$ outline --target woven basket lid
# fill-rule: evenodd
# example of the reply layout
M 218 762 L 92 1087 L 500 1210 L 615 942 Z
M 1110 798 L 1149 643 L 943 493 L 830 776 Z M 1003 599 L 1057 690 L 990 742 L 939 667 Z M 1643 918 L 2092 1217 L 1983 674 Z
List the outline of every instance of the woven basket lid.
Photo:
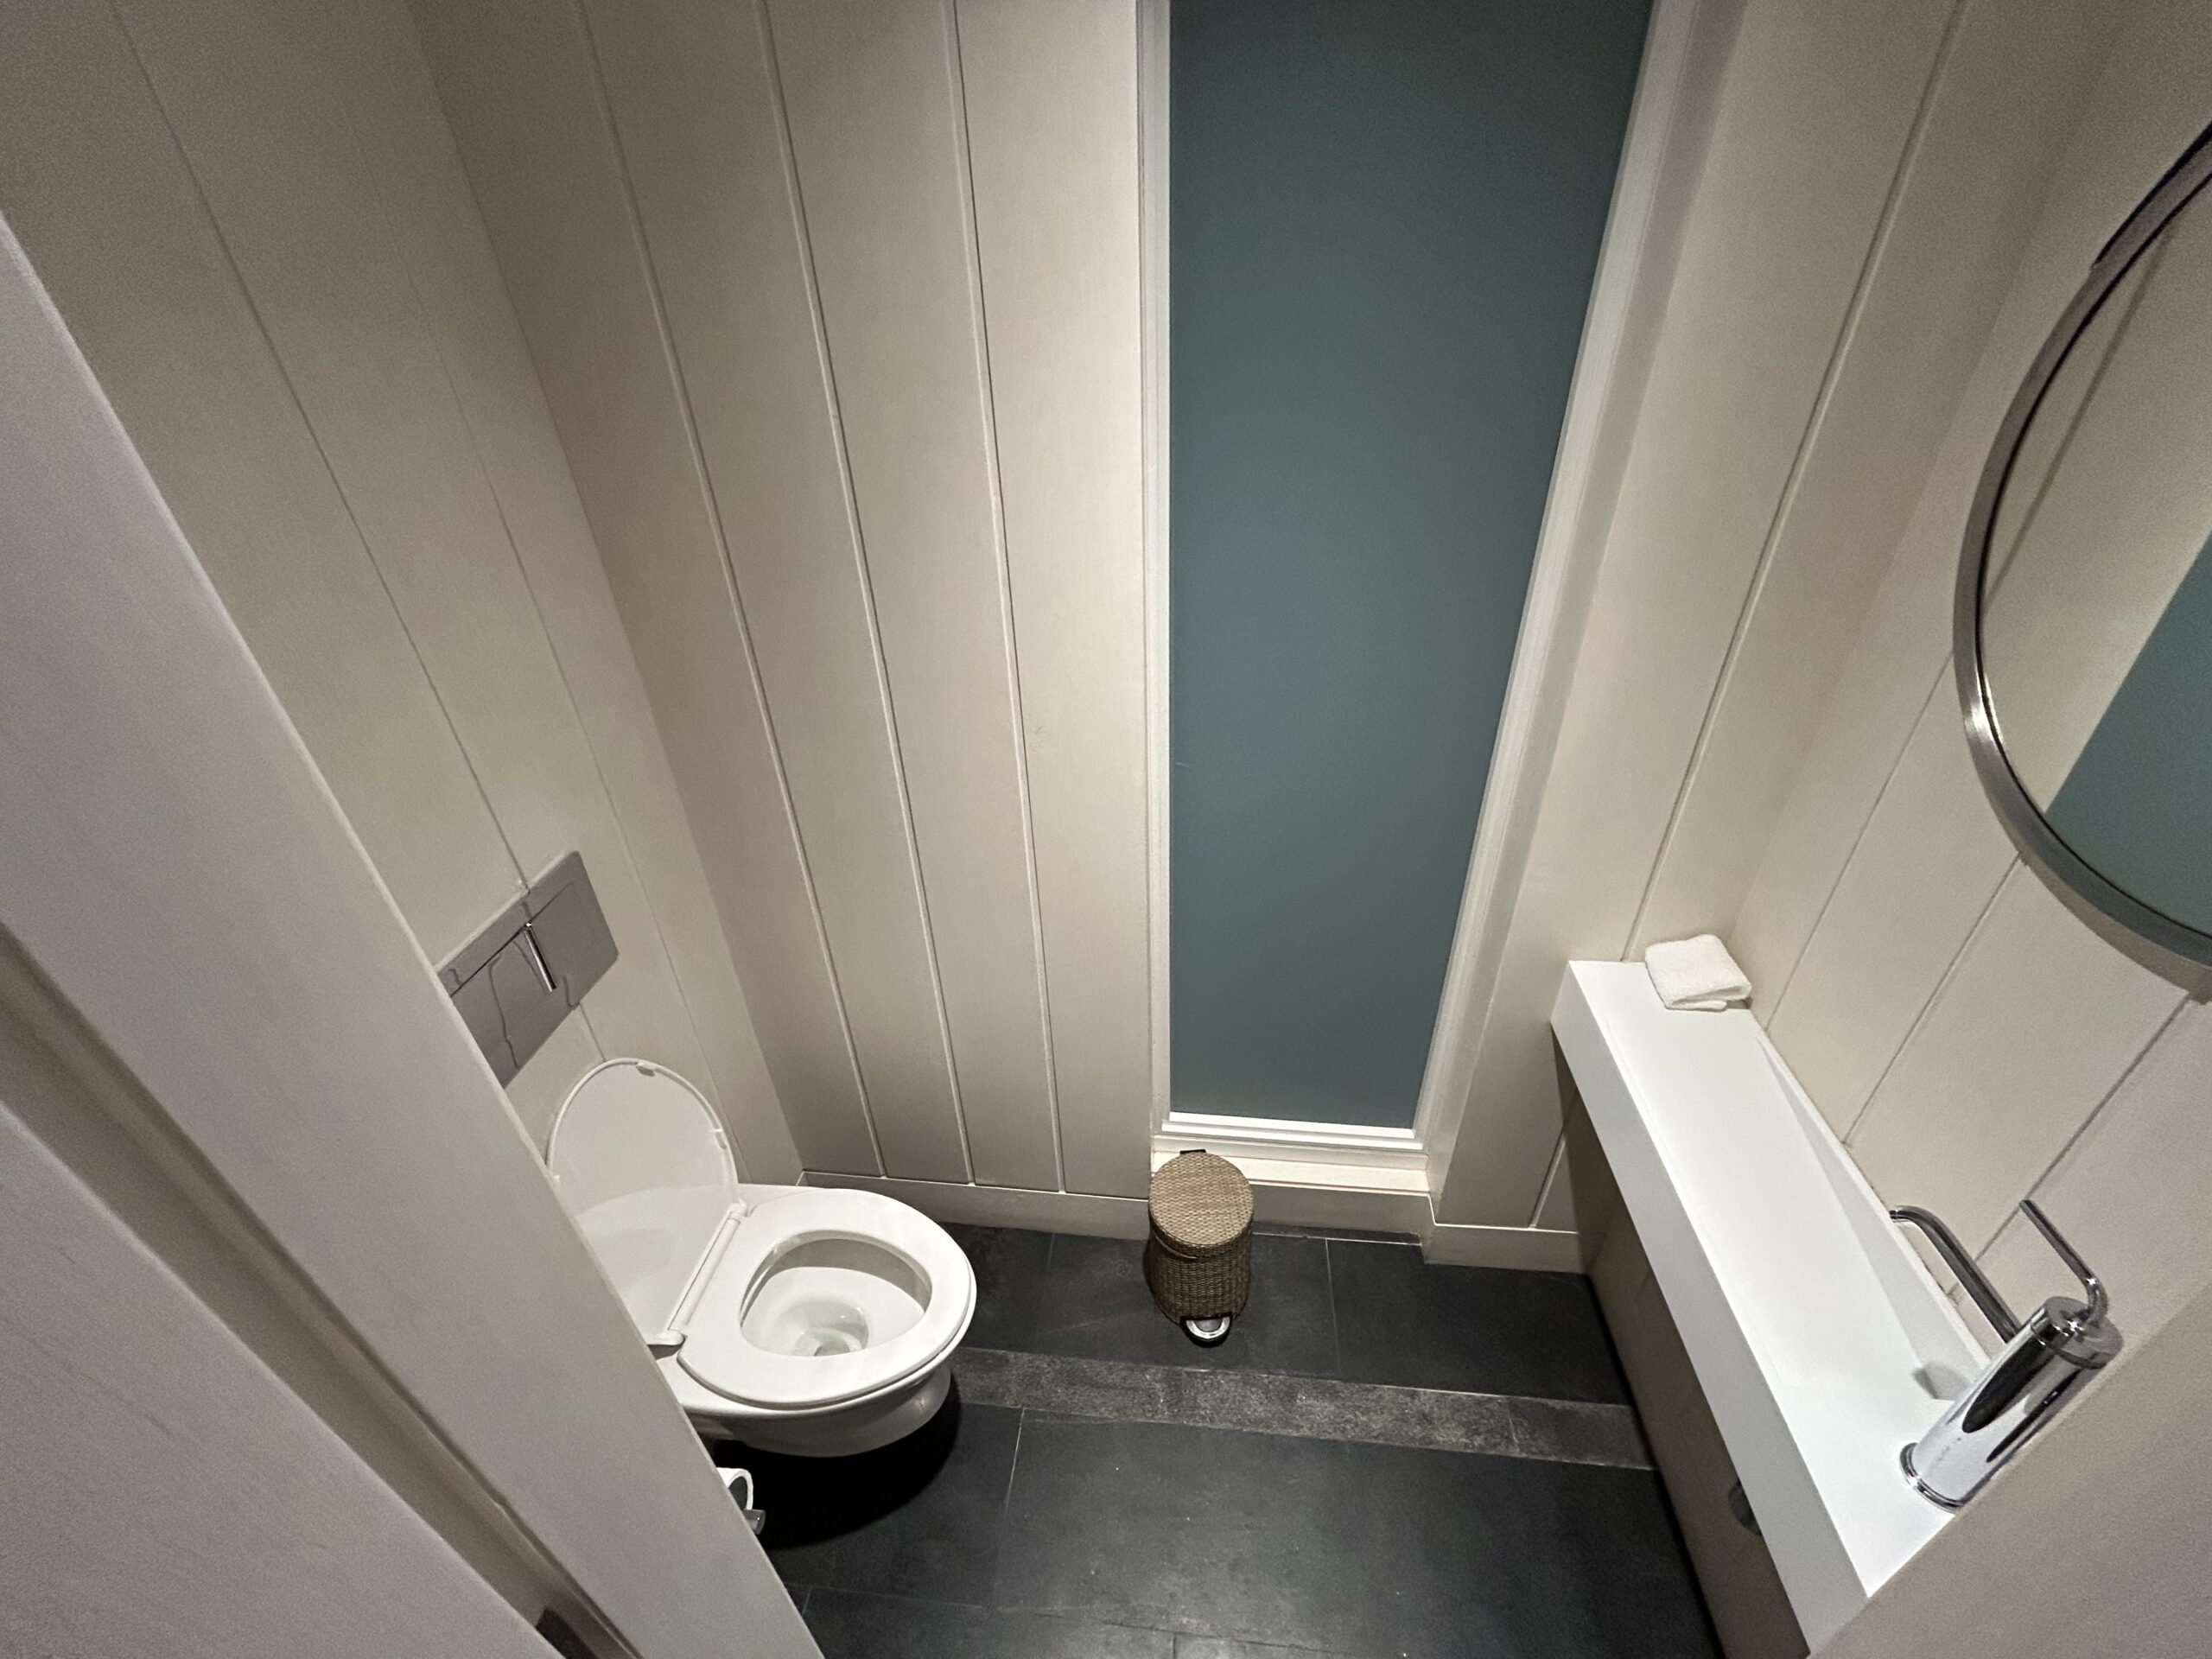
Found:
M 1253 1215 L 1253 1198 L 1249 1181 L 1232 1163 L 1211 1153 L 1199 1151 L 1183 1154 L 1164 1163 L 1153 1175 L 1150 1190 L 1151 1223 L 1168 1243 L 1190 1250 L 1217 1249 L 1233 1243 L 1249 1227 Z

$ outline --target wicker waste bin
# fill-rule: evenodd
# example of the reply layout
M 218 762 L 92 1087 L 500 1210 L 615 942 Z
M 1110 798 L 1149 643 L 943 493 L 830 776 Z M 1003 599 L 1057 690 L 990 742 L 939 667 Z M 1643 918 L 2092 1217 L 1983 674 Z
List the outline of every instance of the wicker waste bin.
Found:
M 1243 1311 L 1249 1294 L 1253 1198 L 1249 1181 L 1231 1162 L 1208 1152 L 1192 1150 L 1170 1160 L 1154 1173 L 1150 1188 L 1150 1237 L 1143 1257 L 1146 1279 L 1157 1305 L 1169 1319 L 1180 1322 L 1221 1322 L 1217 1331 L 1191 1332 L 1205 1341 L 1226 1333 L 1226 1321 Z

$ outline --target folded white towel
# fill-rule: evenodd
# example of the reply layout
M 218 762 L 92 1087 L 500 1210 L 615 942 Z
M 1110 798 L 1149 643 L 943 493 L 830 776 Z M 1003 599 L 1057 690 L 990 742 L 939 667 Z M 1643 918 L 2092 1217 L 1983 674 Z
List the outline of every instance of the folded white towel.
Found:
M 1749 1001 L 1751 985 L 1718 936 L 1707 934 L 1683 940 L 1651 944 L 1645 952 L 1644 963 L 1663 1005 L 1671 1009 L 1719 1010 Z

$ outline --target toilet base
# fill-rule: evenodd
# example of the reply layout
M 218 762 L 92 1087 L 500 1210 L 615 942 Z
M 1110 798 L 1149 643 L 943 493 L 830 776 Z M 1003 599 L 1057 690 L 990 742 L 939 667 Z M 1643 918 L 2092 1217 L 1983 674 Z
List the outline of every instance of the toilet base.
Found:
M 952 1375 L 950 1355 L 946 1360 L 906 1388 L 856 1405 L 817 1413 L 726 1418 L 695 1414 L 695 1425 L 713 1437 L 734 1439 L 762 1451 L 806 1457 L 839 1457 L 874 1450 L 911 1434 L 930 1422 L 949 1397 Z

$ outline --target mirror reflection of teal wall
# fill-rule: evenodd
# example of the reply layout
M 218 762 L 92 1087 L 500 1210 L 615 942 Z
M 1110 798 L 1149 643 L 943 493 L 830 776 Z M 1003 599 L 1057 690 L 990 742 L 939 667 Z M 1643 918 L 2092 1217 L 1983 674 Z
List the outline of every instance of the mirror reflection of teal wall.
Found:
M 1645 29 L 1641 0 L 1172 0 L 1169 175 L 1173 1096 L 1177 1110 L 1404 1127 L 1412 1122 Z
M 2195 929 L 2212 930 L 2212 547 L 2196 556 L 2045 813 L 2052 829 L 2103 876 L 2141 902 Z

